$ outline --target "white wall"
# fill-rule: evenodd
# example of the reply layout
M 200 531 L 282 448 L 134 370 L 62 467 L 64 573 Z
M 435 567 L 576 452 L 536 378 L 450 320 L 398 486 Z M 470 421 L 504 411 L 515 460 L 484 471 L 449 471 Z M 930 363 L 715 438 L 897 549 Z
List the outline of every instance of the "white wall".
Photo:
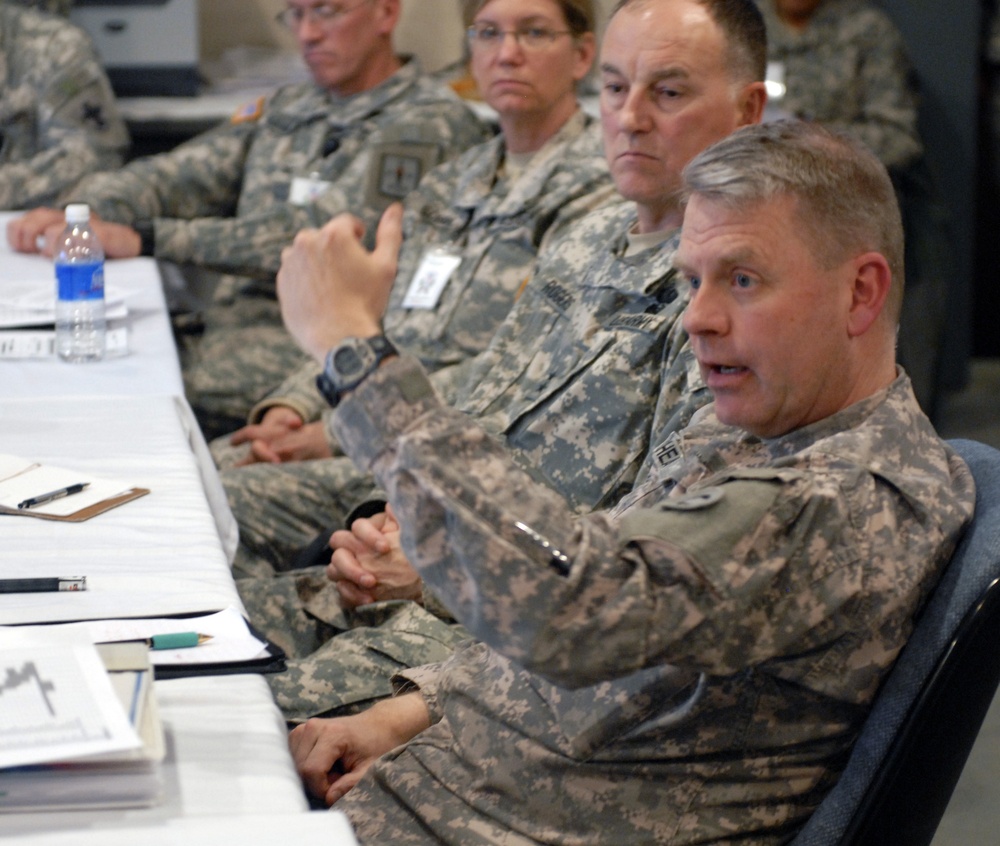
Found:
M 286 5 L 280 0 L 199 0 L 199 21 L 202 59 L 215 59 L 227 48 L 239 46 L 279 46 L 294 49 L 294 40 L 275 20 L 275 15 Z M 419 56 L 427 69 L 434 70 L 460 57 L 463 36 L 457 0 L 403 0 L 403 13 L 396 39 L 398 50 Z M 596 0 L 602 21 L 615 0 Z

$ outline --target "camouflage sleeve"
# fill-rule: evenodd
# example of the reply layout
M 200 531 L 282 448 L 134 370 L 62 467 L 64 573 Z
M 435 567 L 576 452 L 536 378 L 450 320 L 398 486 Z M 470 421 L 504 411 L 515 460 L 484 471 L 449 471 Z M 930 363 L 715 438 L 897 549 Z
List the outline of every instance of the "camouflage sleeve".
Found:
M 129 224 L 142 220 L 234 214 L 241 183 L 245 156 L 253 135 L 253 126 L 225 123 L 183 143 L 170 152 L 135 160 L 116 172 L 96 174 L 83 180 L 72 192 L 72 199 L 88 203 L 104 219 Z
M 320 365 L 311 359 L 306 361 L 284 381 L 281 385 L 253 407 L 248 416 L 248 423 L 258 423 L 269 408 L 282 406 L 290 408 L 300 415 L 304 422 L 313 422 L 319 420 L 322 414 L 329 406 L 316 387 L 316 378 L 322 370 Z
M 850 527 L 837 485 L 822 491 L 801 470 L 766 471 L 721 479 L 717 486 L 630 511 L 619 521 L 602 512 L 576 517 L 559 496 L 518 469 L 504 449 L 461 414 L 441 406 L 415 362 L 399 358 L 386 363 L 337 409 L 335 429 L 347 452 L 359 465 L 373 469 L 400 519 L 404 548 L 428 585 L 473 635 L 527 668 L 565 687 L 579 687 L 667 661 L 722 675 L 766 658 L 794 638 L 835 637 L 837 610 L 860 590 L 858 571 L 865 544 L 842 535 Z
M 119 167 L 129 144 L 129 136 L 107 78 L 88 39 L 83 32 L 66 23 L 55 29 L 50 21 L 44 21 L 45 30 L 34 45 L 37 55 L 21 84 L 12 88 L 10 79 L 0 97 L 0 124 L 4 138 L 5 160 L 0 169 L 0 208 L 25 208 L 58 202 L 60 195 L 89 173 Z M 30 38 L 31 33 L 22 31 L 22 37 Z
M 279 269 L 282 249 L 289 244 L 300 229 L 321 226 L 337 214 L 348 212 L 359 218 L 366 228 L 368 245 L 372 246 L 377 223 L 382 213 L 393 201 L 402 200 L 405 195 L 395 196 L 384 185 L 384 171 L 395 160 L 420 160 L 423 170 L 450 158 L 483 138 L 483 127 L 474 119 L 459 119 L 465 110 L 439 104 L 415 107 L 406 114 L 405 128 L 388 121 L 376 127 L 358 127 L 357 151 L 336 180 L 311 203 L 299 206 L 287 201 L 272 203 L 266 208 L 235 216 L 180 215 L 154 221 L 156 257 L 174 261 L 193 263 L 219 271 L 263 278 L 273 277 Z
M 918 102 L 910 64 L 902 37 L 888 19 L 880 14 L 871 14 L 862 30 L 858 54 L 861 58 L 857 81 L 858 117 L 848 125 L 833 121 L 828 125 L 848 132 L 869 146 L 887 168 L 902 168 L 916 160 L 923 150 L 917 128 Z

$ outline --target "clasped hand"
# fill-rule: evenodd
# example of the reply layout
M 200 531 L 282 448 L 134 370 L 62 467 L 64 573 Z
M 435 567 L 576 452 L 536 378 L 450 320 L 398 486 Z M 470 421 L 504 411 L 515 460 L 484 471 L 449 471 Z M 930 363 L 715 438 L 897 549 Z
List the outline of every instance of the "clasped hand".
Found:
M 390 508 L 386 512 L 353 521 L 350 531 L 340 530 L 332 534 L 329 543 L 333 553 L 326 575 L 335 583 L 344 608 L 352 608 L 378 601 L 405 599 L 422 602 L 422 583 L 418 574 L 406 557 L 400 545 L 399 526 Z

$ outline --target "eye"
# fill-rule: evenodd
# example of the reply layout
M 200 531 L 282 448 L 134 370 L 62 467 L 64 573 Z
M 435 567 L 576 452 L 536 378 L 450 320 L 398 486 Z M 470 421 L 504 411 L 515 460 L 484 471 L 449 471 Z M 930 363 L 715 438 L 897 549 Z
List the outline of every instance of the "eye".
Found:
M 602 86 L 602 96 L 609 101 L 614 103 L 619 102 L 625 97 L 626 91 L 624 84 L 618 81 L 606 80 Z
M 671 103 L 681 96 L 681 92 L 675 88 L 664 86 L 658 86 L 654 91 L 654 97 L 657 103 L 663 105 L 667 105 Z
M 749 275 L 742 273 L 736 273 L 734 276 L 734 283 L 737 288 L 744 289 L 750 289 L 754 284 L 755 280 Z
M 497 41 L 501 36 L 501 31 L 497 26 L 490 24 L 481 24 L 471 28 L 475 38 L 484 43 L 491 43 Z
M 548 29 L 534 25 L 523 30 L 518 34 L 532 44 L 540 44 L 552 38 L 552 33 Z
M 688 287 L 692 290 L 699 290 L 701 283 L 700 277 L 690 275 L 686 275 L 686 280 Z

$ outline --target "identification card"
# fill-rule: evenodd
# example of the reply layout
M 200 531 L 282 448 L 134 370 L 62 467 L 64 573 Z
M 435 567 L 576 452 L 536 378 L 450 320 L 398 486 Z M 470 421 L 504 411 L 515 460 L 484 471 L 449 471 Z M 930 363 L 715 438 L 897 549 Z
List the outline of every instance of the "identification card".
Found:
M 294 205 L 303 206 L 312 202 L 329 188 L 332 183 L 328 181 L 320 179 L 316 172 L 307 177 L 294 177 L 291 184 L 289 194 L 289 202 Z
M 408 309 L 435 309 L 444 290 L 452 274 L 461 262 L 462 256 L 443 248 L 434 248 L 425 253 L 405 295 L 402 306 Z

